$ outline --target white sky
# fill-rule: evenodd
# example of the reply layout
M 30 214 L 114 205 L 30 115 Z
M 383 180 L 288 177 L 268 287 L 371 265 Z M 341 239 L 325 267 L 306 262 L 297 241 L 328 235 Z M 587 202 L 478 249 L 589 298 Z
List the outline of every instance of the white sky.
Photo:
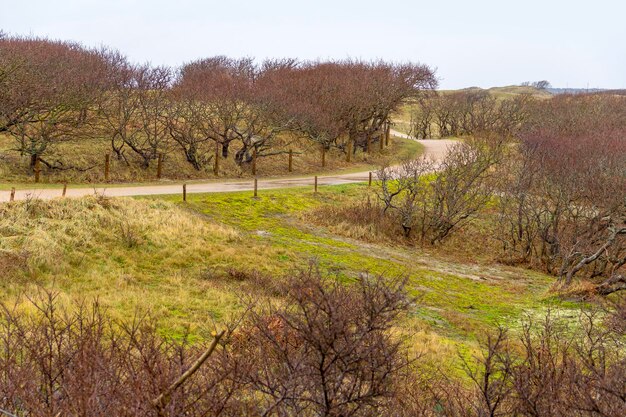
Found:
M 320 58 L 379 58 L 398 61 L 417 61 L 436 67 L 442 88 L 486 87 L 546 79 L 558 87 L 587 87 L 626 88 L 626 0 L 528 0 L 524 1 L 492 0 L 432 0 L 428 2 L 413 0 L 319 0 L 315 1 L 281 0 L 206 0 L 0 0 L 0 29 L 11 34 L 32 35 L 79 41 L 88 46 L 106 45 L 119 49 L 135 61 L 174 66 L 193 59 L 220 54 L 232 56 Z

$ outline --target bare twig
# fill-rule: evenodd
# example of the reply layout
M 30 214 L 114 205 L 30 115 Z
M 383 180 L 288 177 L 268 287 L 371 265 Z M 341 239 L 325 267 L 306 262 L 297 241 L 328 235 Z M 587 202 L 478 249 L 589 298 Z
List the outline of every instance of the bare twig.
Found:
M 199 369 L 202 365 L 212 354 L 220 340 L 226 332 L 223 330 L 215 336 L 210 346 L 193 364 L 190 368 L 186 371 L 162 393 L 152 401 L 154 406 L 161 410 L 167 405 L 173 392 L 177 389 Z

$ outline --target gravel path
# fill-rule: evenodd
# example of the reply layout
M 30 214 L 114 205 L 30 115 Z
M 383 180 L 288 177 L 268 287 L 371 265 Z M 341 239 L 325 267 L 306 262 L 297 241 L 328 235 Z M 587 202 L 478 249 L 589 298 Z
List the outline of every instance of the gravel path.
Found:
M 96 193 L 110 197 L 131 196 L 176 194 L 182 194 L 182 184 L 124 186 L 107 188 L 67 188 L 66 197 L 78 197 L 90 195 Z M 187 193 L 226 192 L 253 190 L 253 179 L 243 181 L 235 180 L 212 181 L 203 183 L 195 183 L 187 184 Z M 312 176 L 298 177 L 267 179 L 258 179 L 258 190 L 295 187 L 302 186 L 312 186 L 314 181 Z M 335 185 L 368 181 L 369 171 L 352 173 L 323 176 L 318 176 L 318 186 Z M 424 147 L 424 154 L 436 160 L 441 160 L 448 147 L 455 141 L 449 140 L 419 140 Z M 53 199 L 61 196 L 61 189 L 34 189 L 16 190 L 15 200 L 24 200 L 28 198 Z M 0 202 L 10 201 L 10 191 L 0 191 Z M 400 132 L 392 131 L 393 136 L 409 138 L 409 136 Z

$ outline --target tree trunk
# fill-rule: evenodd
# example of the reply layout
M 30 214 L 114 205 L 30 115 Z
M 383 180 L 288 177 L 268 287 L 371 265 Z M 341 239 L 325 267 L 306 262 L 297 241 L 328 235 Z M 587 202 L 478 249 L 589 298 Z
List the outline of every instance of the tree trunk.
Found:
M 29 167 L 30 172 L 33 172 L 36 166 L 38 158 L 39 158 L 38 154 L 34 153 L 36 154 L 31 154 L 30 160 Z
M 599 295 L 608 295 L 615 292 L 622 290 L 626 290 L 626 276 L 617 274 L 613 275 L 613 276 L 597 286 L 596 285 L 596 290 Z
M 235 156 L 235 160 L 238 165 L 242 165 L 243 163 L 247 163 L 251 162 L 253 158 L 250 154 L 248 149 L 244 146 L 243 148 L 236 152 Z
M 198 160 L 197 157 L 197 150 L 195 146 L 191 146 L 187 149 L 183 149 L 186 157 L 187 162 L 188 162 L 193 166 L 195 170 L 200 171 L 201 169 L 201 165 Z
M 229 147 L 230 141 L 224 141 L 222 144 L 222 156 L 224 159 L 228 158 L 229 154 Z

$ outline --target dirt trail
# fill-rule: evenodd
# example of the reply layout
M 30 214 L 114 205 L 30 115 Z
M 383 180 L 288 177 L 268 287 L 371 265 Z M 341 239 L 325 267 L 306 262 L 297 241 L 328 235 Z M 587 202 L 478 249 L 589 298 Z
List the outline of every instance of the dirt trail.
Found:
M 153 195 L 182 194 L 182 184 L 128 186 L 105 188 L 101 187 L 93 188 L 67 188 L 66 197 L 78 197 L 96 194 L 112 197 Z M 187 193 L 226 192 L 253 190 L 253 179 L 243 181 L 235 180 L 212 181 L 203 183 L 187 184 Z M 258 179 L 258 190 L 306 186 L 312 186 L 314 180 L 312 176 L 302 177 L 279 178 L 273 179 Z M 368 181 L 369 171 L 361 172 L 322 176 L 318 176 L 318 186 L 335 185 Z M 455 141 L 449 140 L 419 140 L 424 147 L 424 154 L 436 160 L 441 160 L 448 147 Z M 50 199 L 61 197 L 61 189 L 34 189 L 16 190 L 15 200 L 24 200 L 29 198 Z M 0 202 L 5 202 L 10 200 L 10 191 L 0 191 Z M 391 131 L 394 136 L 405 138 L 411 138 L 407 135 L 396 131 Z

